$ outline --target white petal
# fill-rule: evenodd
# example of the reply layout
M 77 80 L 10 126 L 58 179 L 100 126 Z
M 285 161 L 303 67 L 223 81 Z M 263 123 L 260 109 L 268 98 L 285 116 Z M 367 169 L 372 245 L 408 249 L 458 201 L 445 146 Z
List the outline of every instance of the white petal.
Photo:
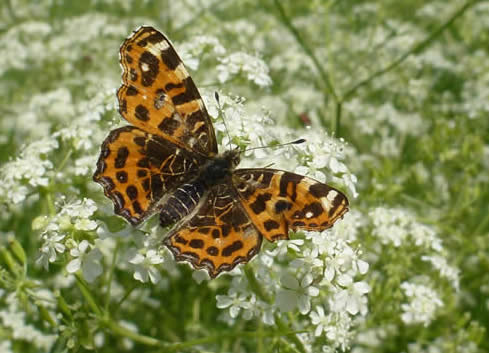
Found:
M 320 291 L 319 290 L 317 287 L 312 286 L 307 289 L 307 294 L 312 297 L 314 297 L 318 296 Z
M 341 274 L 337 279 L 338 284 L 345 287 L 349 285 L 353 282 L 353 280 L 350 275 L 345 274 Z
M 69 273 L 74 273 L 78 271 L 80 269 L 81 265 L 81 260 L 78 258 L 76 258 L 69 262 L 66 268 Z
M 299 283 L 297 279 L 292 275 L 288 273 L 285 273 L 285 274 L 281 276 L 280 282 L 281 282 L 283 286 L 289 289 L 298 290 L 299 288 Z
M 323 326 L 322 325 L 318 325 L 315 330 L 315 336 L 317 337 L 321 335 L 323 330 Z
M 302 278 L 301 283 L 301 287 L 304 288 L 308 287 L 313 281 L 313 278 L 312 274 L 308 273 Z
M 229 307 L 232 303 L 233 302 L 231 298 L 227 296 L 223 295 L 216 295 L 216 299 L 217 301 L 216 306 L 221 309 Z
M 86 261 L 83 265 L 82 267 L 83 273 L 84 278 L 90 283 L 94 281 L 102 272 L 102 268 L 100 264 L 96 262 L 88 261 Z
M 279 309 L 283 312 L 289 312 L 293 310 L 296 306 L 297 305 L 298 297 L 296 293 L 292 291 L 288 290 L 281 290 L 277 293 L 276 298 L 276 303 Z
M 362 260 L 358 260 L 357 263 L 360 274 L 364 274 L 368 271 L 369 267 L 369 264 L 366 262 Z
M 145 259 L 146 258 L 142 255 L 138 253 L 137 252 L 134 256 L 129 262 L 133 264 L 141 264 Z
M 329 266 L 325 269 L 324 273 L 325 279 L 329 282 L 331 282 L 333 279 L 335 274 L 335 270 L 333 266 Z
M 236 318 L 238 315 L 240 311 L 240 308 L 235 306 L 231 306 L 230 309 L 230 315 L 232 318 Z
M 81 253 L 85 253 L 85 252 L 89 246 L 90 245 L 88 241 L 86 240 L 82 240 L 82 241 L 79 245 L 78 247 Z
M 305 295 L 301 295 L 300 297 L 299 295 L 298 305 L 300 313 L 305 315 L 306 314 L 310 311 L 311 306 L 309 297 Z
M 362 294 L 368 293 L 370 290 L 370 289 L 369 285 L 365 282 L 361 281 L 363 282 L 358 282 L 354 283 L 353 287 L 354 287 L 355 292 Z

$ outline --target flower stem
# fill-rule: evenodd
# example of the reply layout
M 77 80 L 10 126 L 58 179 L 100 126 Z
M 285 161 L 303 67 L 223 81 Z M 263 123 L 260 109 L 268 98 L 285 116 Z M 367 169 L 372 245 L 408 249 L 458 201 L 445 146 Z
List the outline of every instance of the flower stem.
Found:
M 275 7 L 276 7 L 279 13 L 281 20 L 287 28 L 292 34 L 300 46 L 308 56 L 309 56 L 320 75 L 322 80 L 328 91 L 332 96 L 335 102 L 339 102 L 339 98 L 331 81 L 328 74 L 326 72 L 311 48 L 307 44 L 303 39 L 300 33 L 292 23 L 290 19 L 287 15 L 282 5 L 279 0 L 274 0 Z
M 266 292 L 257 280 L 253 270 L 252 270 L 251 266 L 245 266 L 244 271 L 251 289 L 257 296 L 260 299 L 264 301 L 269 304 L 273 304 L 273 300 Z M 275 314 L 275 321 L 280 332 L 285 332 L 289 331 L 287 325 L 281 318 L 279 314 Z M 304 353 L 305 349 L 302 343 L 295 334 L 290 336 L 290 339 L 295 345 L 300 352 Z
M 480 0 L 469 0 L 462 6 L 447 20 L 424 39 L 414 45 L 402 55 L 385 67 L 375 72 L 365 79 L 356 84 L 345 93 L 343 94 L 342 101 L 346 101 L 353 96 L 353 95 L 359 88 L 368 84 L 376 78 L 390 71 L 399 65 L 411 55 L 413 54 L 422 52 L 430 43 L 446 29 L 459 17 L 463 15 L 470 7 Z
M 86 283 L 81 276 L 77 273 L 75 276 L 77 283 L 78 286 L 83 296 L 92 310 L 97 316 L 101 317 L 103 316 L 103 312 L 102 311 L 96 302 L 95 298 L 92 295 Z

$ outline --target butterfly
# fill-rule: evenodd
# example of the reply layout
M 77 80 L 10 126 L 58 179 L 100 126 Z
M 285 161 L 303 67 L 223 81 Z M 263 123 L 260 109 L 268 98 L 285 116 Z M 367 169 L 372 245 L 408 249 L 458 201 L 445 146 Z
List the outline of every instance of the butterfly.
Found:
M 131 124 L 111 131 L 103 143 L 93 179 L 103 187 L 105 195 L 113 201 L 115 213 L 123 217 L 133 225 L 137 225 L 158 211 L 162 228 L 174 225 L 163 242 L 177 260 L 189 262 L 195 269 L 205 269 L 212 278 L 224 271 L 230 271 L 238 264 L 247 262 L 259 252 L 263 237 L 272 242 L 281 239 L 288 239 L 289 230 L 325 230 L 348 211 L 348 200 L 339 190 L 310 178 L 281 170 L 262 168 L 236 169 L 240 159 L 240 150 L 228 150 L 220 155 L 212 122 L 197 88 L 171 43 L 162 33 L 152 27 L 144 26 L 137 29 L 120 47 L 120 60 L 123 71 L 122 84 L 117 93 L 120 115 Z

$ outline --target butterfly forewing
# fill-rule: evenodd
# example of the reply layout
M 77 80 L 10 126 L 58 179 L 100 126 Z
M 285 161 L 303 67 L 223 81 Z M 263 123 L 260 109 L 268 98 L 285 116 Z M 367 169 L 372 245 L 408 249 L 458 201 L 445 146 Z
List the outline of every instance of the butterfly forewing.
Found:
M 169 193 L 181 184 L 195 175 L 202 160 L 200 155 L 193 155 L 186 150 L 179 148 L 162 138 L 143 131 L 135 127 L 127 126 L 112 131 L 102 145 L 102 151 L 97 164 L 97 169 L 94 175 L 94 180 L 103 186 L 105 194 L 114 202 L 114 211 L 124 217 L 132 224 L 137 224 L 153 212 L 156 204 L 165 193 Z
M 238 193 L 243 206 L 259 231 L 270 241 L 274 241 L 278 239 L 288 239 L 288 231 L 302 229 L 320 231 L 331 227 L 338 218 L 348 211 L 348 202 L 346 197 L 339 191 L 327 185 L 310 178 L 285 171 L 259 168 L 260 169 L 244 169 L 236 170 L 233 174 L 233 183 Z
M 127 121 L 149 133 L 162 136 L 180 146 L 207 156 L 217 154 L 217 145 L 212 124 L 200 95 L 193 81 L 169 40 L 158 31 L 151 27 L 142 26 L 122 44 L 120 51 L 120 58 L 123 71 L 122 79 L 123 83 L 117 94 L 119 102 L 119 112 Z
M 220 272 L 232 270 L 237 264 L 247 262 L 260 251 L 262 236 L 253 223 L 243 208 L 230 182 L 217 185 L 210 189 L 202 199 L 195 212 L 189 219 L 176 227 L 165 240 L 165 243 L 178 261 L 189 261 L 193 267 L 206 269 L 211 277 L 216 277 Z

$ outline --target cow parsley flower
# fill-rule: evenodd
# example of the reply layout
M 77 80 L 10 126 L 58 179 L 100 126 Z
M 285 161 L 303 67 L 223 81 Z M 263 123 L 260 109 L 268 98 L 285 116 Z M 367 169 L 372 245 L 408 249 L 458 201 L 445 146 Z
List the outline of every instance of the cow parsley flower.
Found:
M 370 291 L 369 285 L 365 282 L 349 282 L 348 278 L 344 281 L 346 288 L 338 288 L 332 298 L 330 298 L 329 303 L 332 311 L 337 312 L 345 311 L 352 315 L 360 314 L 365 315 L 368 311 L 366 294 Z
M 82 240 L 75 248 L 71 249 L 70 254 L 73 258 L 67 265 L 66 270 L 70 273 L 74 273 L 81 269 L 84 278 L 89 282 L 93 282 L 96 278 L 102 274 L 102 267 L 100 263 L 100 259 L 102 258 L 102 254 L 99 249 L 95 248 L 86 240 Z
M 316 306 L 314 310 L 310 314 L 311 323 L 315 326 L 314 335 L 317 337 L 324 334 L 329 341 L 328 350 L 324 350 L 324 346 L 322 351 L 335 352 L 340 346 L 343 351 L 349 346 L 352 336 L 352 332 L 350 331 L 352 324 L 352 318 L 345 312 L 333 312 L 326 315 L 323 306 Z
M 401 316 L 402 321 L 407 324 L 423 324 L 425 327 L 429 325 L 434 318 L 437 309 L 443 306 L 443 302 L 435 291 L 427 286 L 415 284 L 408 282 L 403 282 L 400 286 L 409 302 L 401 305 L 403 312 Z
M 272 81 L 269 75 L 269 70 L 264 61 L 256 57 L 243 52 L 238 52 L 230 54 L 229 56 L 220 59 L 221 64 L 217 66 L 218 74 L 218 78 L 221 83 L 223 83 L 231 79 L 231 77 L 241 72 L 246 75 L 247 79 L 253 82 L 259 86 L 265 87 L 271 85 Z
M 57 148 L 58 144 L 57 140 L 50 138 L 46 138 L 34 142 L 24 147 L 19 155 L 16 159 L 5 164 L 0 171 L 0 194 L 7 198 L 10 202 L 16 204 L 22 202 L 27 196 L 29 190 L 36 187 L 48 185 L 48 174 L 53 168 L 52 162 L 45 158 L 46 154 Z
M 149 280 L 154 284 L 158 283 L 161 278 L 161 276 L 158 270 L 154 265 L 163 263 L 163 257 L 159 255 L 157 251 L 153 249 L 149 249 L 144 256 L 142 253 L 136 253 L 132 259 L 128 261 L 134 265 L 135 265 L 135 271 L 133 277 L 137 280 L 145 283 Z
M 459 278 L 460 270 L 448 264 L 446 258 L 438 255 L 434 255 L 430 256 L 422 256 L 421 259 L 432 264 L 434 268 L 438 270 L 441 276 L 447 278 L 451 283 L 454 289 L 459 290 L 459 283 L 460 279 Z
M 216 297 L 217 303 L 217 307 L 221 309 L 229 308 L 229 313 L 232 318 L 236 318 L 242 309 L 246 311 L 252 308 L 252 302 L 254 302 L 254 295 L 250 300 L 246 294 L 238 294 L 235 290 L 228 295 L 217 295 Z
M 283 287 L 278 292 L 276 298 L 276 304 L 283 312 L 293 311 L 297 306 L 301 314 L 306 314 L 310 311 L 311 305 L 311 297 L 315 297 L 319 295 L 319 289 L 312 284 L 314 279 L 311 273 L 307 273 L 299 280 L 294 276 L 289 273 L 285 273 L 280 280 Z
M 49 264 L 55 262 L 57 257 L 57 253 L 61 254 L 65 252 L 66 246 L 61 241 L 65 238 L 65 234 L 61 234 L 54 231 L 55 232 L 47 232 L 42 235 L 43 243 L 40 249 L 41 254 L 40 255 L 36 262 L 44 267 L 45 270 L 48 270 Z

